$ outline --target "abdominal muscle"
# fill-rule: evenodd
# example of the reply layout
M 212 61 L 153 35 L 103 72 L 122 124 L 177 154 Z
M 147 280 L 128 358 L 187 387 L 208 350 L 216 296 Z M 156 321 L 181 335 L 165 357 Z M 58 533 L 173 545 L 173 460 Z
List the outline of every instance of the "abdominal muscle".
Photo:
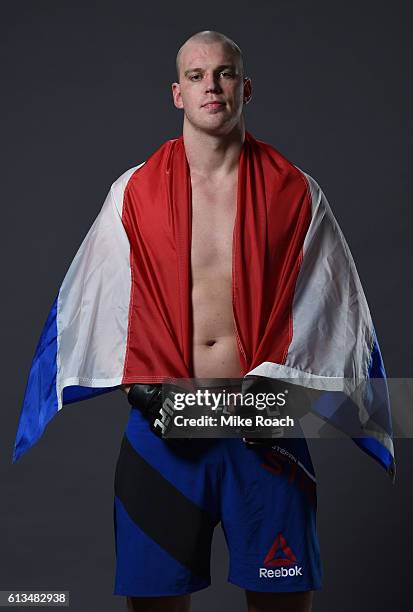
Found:
M 237 378 L 241 377 L 239 354 L 233 317 L 231 278 L 214 277 L 198 280 L 192 291 L 193 317 L 193 375 L 198 378 Z

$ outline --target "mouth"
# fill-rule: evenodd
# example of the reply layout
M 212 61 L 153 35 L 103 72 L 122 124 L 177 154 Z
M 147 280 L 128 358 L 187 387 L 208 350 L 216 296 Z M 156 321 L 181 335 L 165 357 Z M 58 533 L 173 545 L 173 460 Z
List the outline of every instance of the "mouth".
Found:
M 225 106 L 225 103 L 219 102 L 211 102 L 203 105 L 203 108 L 205 108 L 208 110 L 216 110 L 221 108 Z

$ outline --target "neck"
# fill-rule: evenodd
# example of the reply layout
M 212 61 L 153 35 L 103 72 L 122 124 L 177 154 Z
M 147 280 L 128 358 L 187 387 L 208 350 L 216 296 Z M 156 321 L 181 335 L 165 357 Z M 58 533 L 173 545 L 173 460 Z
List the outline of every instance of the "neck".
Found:
M 245 138 L 245 128 L 243 116 L 240 121 L 230 133 L 221 135 L 207 133 L 192 126 L 188 121 L 184 120 L 183 131 L 183 136 L 185 151 L 192 177 L 196 175 L 206 178 L 219 180 L 222 178 L 231 174 L 237 170 L 240 154 Z

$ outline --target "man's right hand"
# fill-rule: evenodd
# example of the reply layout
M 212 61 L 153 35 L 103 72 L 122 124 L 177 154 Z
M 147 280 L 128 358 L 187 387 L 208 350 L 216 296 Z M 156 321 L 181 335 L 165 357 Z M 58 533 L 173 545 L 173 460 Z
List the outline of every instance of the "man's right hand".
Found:
M 126 394 L 128 394 L 130 389 L 132 385 L 122 385 L 121 388 Z
M 164 407 L 163 403 L 162 388 L 162 384 L 134 384 L 129 387 L 128 398 L 130 404 L 140 410 L 143 415 L 149 422 L 151 431 L 162 438 L 168 429 L 171 423 L 171 416 L 168 409 Z

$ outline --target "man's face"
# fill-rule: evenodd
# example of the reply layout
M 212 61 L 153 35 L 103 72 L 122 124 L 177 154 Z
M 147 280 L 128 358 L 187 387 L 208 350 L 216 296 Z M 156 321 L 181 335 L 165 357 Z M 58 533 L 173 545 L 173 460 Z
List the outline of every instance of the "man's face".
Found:
M 193 127 L 212 134 L 228 134 L 240 120 L 243 108 L 244 100 L 249 101 L 251 94 L 251 84 L 250 79 L 242 77 L 240 67 L 230 49 L 219 42 L 210 44 L 190 42 L 182 50 L 180 61 L 180 83 L 173 83 L 172 88 L 174 103 L 177 108 L 184 109 L 185 117 Z

